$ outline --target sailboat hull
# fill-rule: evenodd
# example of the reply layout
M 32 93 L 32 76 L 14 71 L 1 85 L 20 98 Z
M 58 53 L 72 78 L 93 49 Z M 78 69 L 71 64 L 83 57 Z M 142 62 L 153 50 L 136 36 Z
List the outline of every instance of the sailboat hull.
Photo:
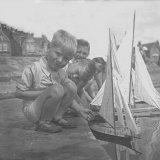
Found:
M 116 135 L 115 135 L 104 133 L 101 132 L 96 130 L 90 126 L 90 128 L 93 134 L 96 138 L 96 139 L 109 142 L 125 146 L 131 149 L 133 149 L 132 146 L 132 137 L 127 136 L 125 137 L 120 136 Z

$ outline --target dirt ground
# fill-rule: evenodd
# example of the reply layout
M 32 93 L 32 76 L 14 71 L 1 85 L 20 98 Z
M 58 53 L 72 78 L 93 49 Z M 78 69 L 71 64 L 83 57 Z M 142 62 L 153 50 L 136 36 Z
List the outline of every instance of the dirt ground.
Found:
M 15 99 L 13 100 L 6 100 L 0 101 L 0 160 L 52 160 L 50 159 L 59 160 L 98 160 L 109 159 L 110 156 L 114 160 L 115 156 L 111 144 L 101 142 L 94 139 L 92 134 L 89 129 L 86 122 L 78 118 L 72 119 L 78 123 L 78 129 L 74 130 L 65 130 L 61 133 L 55 134 L 49 134 L 37 132 L 34 131 L 34 126 L 26 120 L 22 113 L 22 109 L 21 100 Z M 141 128 L 141 133 L 140 135 L 141 139 L 137 139 L 136 149 L 143 154 L 139 155 L 135 155 L 133 151 L 129 153 L 130 160 L 159 160 L 160 152 L 160 117 L 156 116 L 157 117 L 143 117 L 137 118 L 138 123 Z M 121 156 L 121 160 L 125 160 L 126 147 L 121 147 L 120 150 Z M 1 87 L 6 90 L 10 87 L 9 83 L 6 88 Z M 10 90 L 14 88 L 13 85 Z
M 20 100 L 15 99 L 13 100 L 6 100 L 0 101 L 0 160 L 111 160 L 111 159 L 97 140 L 94 139 L 88 127 L 87 123 L 82 118 L 76 117 L 69 119 L 77 123 L 78 127 L 77 129 L 65 129 L 60 133 L 53 134 L 49 134 L 41 132 L 34 131 L 34 125 L 27 121 L 22 113 L 22 105 Z
M 61 133 L 55 134 L 49 134 L 37 132 L 34 131 L 34 126 L 26 120 L 22 112 L 22 106 L 20 100 L 15 99 L 13 100 L 6 100 L 0 101 L 0 160 L 105 160 L 110 159 L 114 160 L 115 156 L 112 149 L 112 145 L 95 140 L 87 125 L 87 123 L 81 119 L 75 118 L 72 120 L 77 122 L 78 128 L 74 130 L 65 130 Z M 135 144 L 138 151 L 142 153 L 141 155 L 136 155 L 131 151 L 127 150 L 123 147 L 120 148 L 121 160 L 127 160 L 124 155 L 128 151 L 130 160 L 159 160 L 160 154 L 160 117 L 158 116 L 150 117 L 143 117 L 137 118 L 137 122 L 141 128 L 141 133 L 140 135 L 141 139 L 137 139 Z M 154 84 L 160 93 L 160 67 L 154 67 L 149 70 Z M 8 82 L 0 82 L 0 92 L 10 91 L 15 89 L 15 81 Z
M 25 118 L 22 112 L 22 104 L 20 100 L 16 99 L 12 100 L 6 100 L 0 101 L 0 160 L 85 160 L 111 160 L 104 148 L 100 145 L 99 141 L 94 138 L 85 120 L 75 117 L 70 119 L 77 123 L 78 127 L 77 129 L 67 130 L 64 129 L 61 133 L 53 134 L 48 134 L 40 132 L 36 132 L 34 129 L 34 125 L 28 122 Z M 16 82 L 21 74 L 24 67 L 37 59 L 37 57 L 6 57 L 0 56 L 0 92 L 3 92 L 15 90 Z

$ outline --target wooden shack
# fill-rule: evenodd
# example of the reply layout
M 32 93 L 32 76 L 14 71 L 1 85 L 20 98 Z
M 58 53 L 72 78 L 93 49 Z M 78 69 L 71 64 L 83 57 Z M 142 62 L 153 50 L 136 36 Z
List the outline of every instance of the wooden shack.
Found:
M 42 37 L 33 37 L 32 35 L 28 35 L 23 42 L 22 47 L 22 55 L 25 56 L 41 56 L 46 54 L 49 43 L 48 38 L 47 40 L 46 36 L 42 35 Z
M 138 46 L 141 52 L 144 59 L 146 58 L 153 62 L 157 63 L 160 56 L 160 47 L 158 39 L 157 41 L 152 42 L 143 44 L 140 42 L 139 41 Z
M 1 26 L 0 24 L 0 55 L 5 55 L 6 56 L 11 55 L 11 48 L 10 41 L 7 36 L 3 33 Z

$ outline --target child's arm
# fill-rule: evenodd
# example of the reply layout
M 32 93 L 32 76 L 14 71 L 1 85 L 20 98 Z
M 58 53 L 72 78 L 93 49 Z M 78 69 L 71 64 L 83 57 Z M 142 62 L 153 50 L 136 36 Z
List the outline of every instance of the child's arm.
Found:
M 34 80 L 36 71 L 36 67 L 35 64 L 33 64 L 28 66 L 24 69 L 24 70 L 22 74 L 22 75 L 21 79 L 17 85 L 16 90 L 16 91 L 5 93 L 0 94 L 0 100 L 5 99 L 11 99 L 16 98 L 30 100 L 28 99 L 32 100 L 37 98 L 44 90 L 35 91 L 33 87 L 32 88 Z
M 89 120 L 93 119 L 94 115 L 94 114 L 89 108 L 85 108 L 80 104 L 76 102 L 78 101 L 74 100 L 73 101 L 71 107 L 73 109 L 78 113 L 85 119 L 89 121 Z
M 80 97 L 81 97 L 83 93 L 83 89 L 86 85 L 88 82 L 89 81 L 82 81 L 78 83 L 77 86 L 77 92 Z
M 90 102 L 93 100 L 93 99 L 84 88 L 83 91 L 83 92 L 89 103 Z
M 24 99 L 35 99 L 45 90 L 35 91 L 28 91 L 30 90 L 26 91 L 22 91 L 17 89 L 15 93 L 15 98 Z
M 9 99 L 19 98 L 20 99 L 35 99 L 44 91 L 21 91 L 17 89 L 16 91 L 8 92 L 4 93 L 0 93 L 0 100 Z
M 37 81 L 35 80 L 39 77 L 37 77 L 37 72 L 38 68 L 34 62 L 32 65 L 27 66 L 24 70 L 22 74 L 21 81 L 18 83 L 16 92 L 15 93 L 15 97 L 18 98 L 28 100 L 32 99 L 31 100 L 38 98 L 37 97 L 45 90 L 35 90 L 34 86 Z
M 102 73 L 101 72 L 95 75 L 94 76 L 96 82 L 98 86 L 98 91 L 100 89 L 103 83 L 102 82 Z
M 83 104 L 83 103 L 80 97 L 78 96 L 77 91 L 77 87 L 73 81 L 67 78 L 63 80 L 63 83 L 60 83 L 64 86 L 62 87 L 66 87 L 70 90 L 71 88 L 72 91 L 70 92 L 74 92 L 74 99 L 78 102 L 76 103 L 82 104 Z
M 74 92 L 74 100 L 72 102 L 71 108 L 73 109 L 78 113 L 84 118 L 87 120 L 90 120 L 93 116 L 92 111 L 88 108 L 90 107 L 86 106 L 82 99 L 78 96 L 76 88 L 77 88 L 75 84 L 75 83 L 68 79 L 65 79 L 65 82 L 64 80 L 62 85 L 68 88 L 72 87 L 70 88 L 72 88 L 72 92 Z
M 95 94 L 92 88 L 92 86 L 94 82 L 93 78 L 92 80 L 90 80 L 86 86 L 84 88 L 84 92 L 89 99 L 91 99 L 91 102 L 92 100 L 95 96 Z

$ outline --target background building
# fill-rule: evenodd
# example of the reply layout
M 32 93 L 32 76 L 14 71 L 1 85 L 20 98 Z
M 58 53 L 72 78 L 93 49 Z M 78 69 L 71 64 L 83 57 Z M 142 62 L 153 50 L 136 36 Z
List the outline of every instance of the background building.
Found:
M 0 55 L 11 55 L 11 47 L 9 38 L 4 34 L 1 28 L 0 29 Z
M 142 44 L 139 40 L 138 45 L 138 46 L 143 57 L 146 62 L 146 59 L 148 59 L 152 62 L 158 63 L 158 60 L 160 56 L 160 47 L 158 39 L 157 41 L 149 43 Z
M 41 36 L 43 37 L 34 37 L 34 34 L 32 33 L 21 31 L 19 30 L 2 23 L 0 23 L 0 55 L 13 56 L 40 56 L 45 54 L 47 50 L 49 43 L 49 42 L 46 36 L 44 35 Z
M 42 35 L 42 37 L 33 37 L 33 35 L 28 35 L 24 40 L 22 46 L 22 55 L 25 56 L 31 56 L 35 55 L 33 56 L 46 55 L 44 54 L 48 51 L 47 50 L 49 43 L 48 38 L 47 40 L 46 36 Z

